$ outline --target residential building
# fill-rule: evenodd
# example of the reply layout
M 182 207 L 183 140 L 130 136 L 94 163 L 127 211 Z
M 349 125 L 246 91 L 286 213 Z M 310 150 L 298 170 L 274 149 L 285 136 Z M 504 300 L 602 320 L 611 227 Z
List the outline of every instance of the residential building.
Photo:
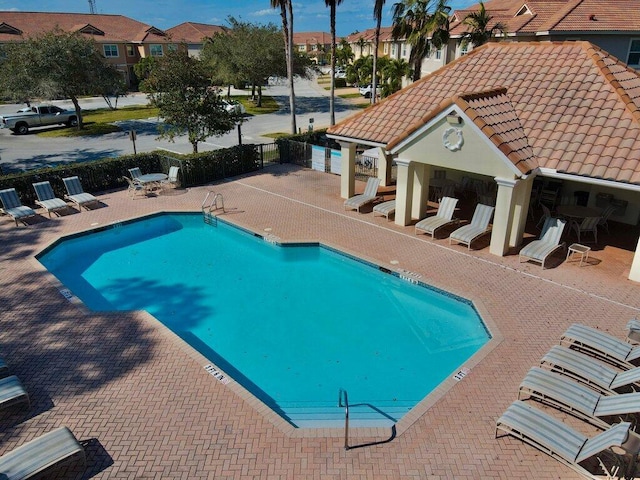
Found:
M 294 48 L 297 52 L 306 54 L 309 57 L 317 64 L 324 64 L 329 62 L 332 42 L 331 34 L 326 32 L 294 32 L 293 37 Z M 336 38 L 336 43 L 340 44 L 340 38 Z
M 70 13 L 58 13 L 7 11 L 0 11 L 0 45 L 15 42 L 40 35 L 58 28 L 66 32 L 80 32 L 83 36 L 93 39 L 97 44 L 100 52 L 110 64 L 114 65 L 123 75 L 128 86 L 136 86 L 137 80 L 132 67 L 142 58 L 152 56 L 162 56 L 171 49 L 178 48 L 173 40 L 162 30 L 121 15 Z
M 554 204 L 581 203 L 598 211 L 610 205 L 616 205 L 614 221 L 637 228 L 640 218 L 640 74 L 612 55 L 587 41 L 569 42 L 492 42 L 473 50 L 468 54 L 328 130 L 328 136 L 341 143 L 343 152 L 341 196 L 348 199 L 354 192 L 356 147 L 362 145 L 379 148 L 379 176 L 384 184 L 389 184 L 392 161 L 397 165 L 396 206 L 395 223 L 405 226 L 425 216 L 430 182 L 435 170 L 445 171 L 446 177 L 461 186 L 476 182 L 492 194 L 495 210 L 489 252 L 500 257 L 521 245 L 526 220 L 539 188 L 552 185 L 557 193 Z M 628 278 L 640 282 L 640 246 L 638 242 Z
M 190 56 L 195 57 L 199 57 L 207 38 L 212 38 L 215 34 L 227 32 L 227 28 L 223 26 L 191 22 L 185 22 L 167 29 L 166 33 L 170 39 L 180 44 L 185 44 Z

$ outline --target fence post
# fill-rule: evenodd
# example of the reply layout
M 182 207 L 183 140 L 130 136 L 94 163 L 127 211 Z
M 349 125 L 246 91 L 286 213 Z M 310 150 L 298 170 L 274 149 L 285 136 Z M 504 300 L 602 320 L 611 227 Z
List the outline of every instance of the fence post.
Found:
M 259 144 L 260 156 L 261 163 L 260 166 L 261 169 L 264 169 L 264 157 L 263 144 Z

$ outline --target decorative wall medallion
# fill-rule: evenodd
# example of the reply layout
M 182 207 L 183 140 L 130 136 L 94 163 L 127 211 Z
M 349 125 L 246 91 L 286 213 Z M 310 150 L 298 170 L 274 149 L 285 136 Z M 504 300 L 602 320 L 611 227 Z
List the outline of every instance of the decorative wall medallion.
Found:
M 451 151 L 456 151 L 460 149 L 464 142 L 463 136 L 462 129 L 453 127 L 450 127 L 444 131 L 442 139 L 444 147 Z

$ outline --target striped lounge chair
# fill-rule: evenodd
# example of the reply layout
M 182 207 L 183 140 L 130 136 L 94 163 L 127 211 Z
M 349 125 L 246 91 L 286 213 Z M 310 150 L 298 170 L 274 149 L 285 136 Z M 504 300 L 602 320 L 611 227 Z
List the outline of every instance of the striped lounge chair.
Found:
M 449 237 L 450 245 L 451 245 L 453 241 L 464 244 L 470 249 L 473 241 L 489 231 L 489 225 L 495 207 L 483 204 L 477 204 L 470 224 L 461 227 L 453 231 Z
M 61 427 L 20 446 L 0 457 L 0 478 L 7 480 L 14 480 L 27 479 L 51 470 L 77 458 L 81 458 L 86 464 L 85 452 L 82 446 L 68 428 Z
M 29 407 L 30 405 L 29 396 L 17 377 L 14 375 L 0 379 L 0 408 L 7 408 L 16 404 L 26 402 Z
M 546 404 L 573 415 L 586 421 L 599 428 L 606 429 L 610 426 L 603 418 L 610 418 L 640 413 L 640 392 L 629 393 L 618 395 L 604 395 L 583 384 L 578 383 L 560 374 L 538 367 L 532 367 L 523 380 L 519 389 L 518 400 L 525 396 L 536 399 Z
M 569 467 L 585 477 L 594 479 L 601 478 L 588 470 L 581 464 L 586 461 L 595 458 L 600 459 L 599 466 L 615 472 L 617 462 L 608 467 L 612 462 L 608 459 L 613 454 L 611 447 L 619 447 L 632 456 L 636 455 L 640 449 L 640 438 L 632 431 L 630 422 L 619 423 L 590 438 L 555 418 L 521 401 L 514 401 L 497 421 L 496 426 L 496 439 L 500 430 L 515 437 L 545 453 Z M 597 475 L 602 475 L 600 470 Z
M 565 332 L 561 337 L 560 344 L 583 351 L 623 369 L 628 369 L 634 366 L 640 359 L 640 346 L 635 346 L 623 340 L 617 338 L 605 332 L 582 324 L 573 323 Z
M 45 209 L 50 217 L 52 212 L 56 213 L 61 210 L 66 209 L 69 207 L 65 201 L 56 197 L 51 186 L 49 181 L 41 181 L 43 182 L 32 183 L 38 199 L 36 203 Z
M 628 370 L 620 371 L 594 358 L 579 352 L 562 346 L 557 345 L 552 347 L 548 353 L 544 355 L 541 361 L 542 366 L 567 376 L 605 394 L 617 393 L 620 389 L 629 390 L 634 386 L 640 388 L 640 367 L 635 367 Z
M 567 221 L 551 217 L 547 217 L 544 223 L 541 233 L 540 238 L 530 243 L 520 250 L 519 255 L 520 262 L 524 258 L 541 264 L 544 270 L 546 259 L 554 252 L 558 249 L 564 247 L 564 243 L 561 243 L 561 239 Z
M 458 200 L 459 199 L 444 196 L 441 200 L 437 211 L 435 215 L 421 220 L 415 225 L 415 233 L 423 232 L 431 235 L 433 239 L 436 230 L 443 227 L 459 221 L 458 219 L 454 219 L 453 216 Z
M 346 210 L 356 210 L 360 213 L 360 208 L 381 198 L 377 193 L 380 182 L 380 178 L 370 177 L 367 182 L 363 194 L 352 196 L 343 203 Z
M 18 220 L 23 220 L 30 217 L 34 217 L 37 213 L 29 207 L 22 205 L 15 188 L 10 188 L 8 189 L 0 190 L 0 201 L 2 205 L 0 212 L 8 215 L 14 219 L 17 227 L 18 225 Z
M 373 215 L 380 214 L 378 215 L 385 216 L 388 220 L 390 215 L 394 214 L 396 209 L 396 200 L 390 200 L 378 204 L 373 207 Z
M 83 188 L 77 175 L 63 179 L 67 192 L 66 199 L 72 202 L 77 206 L 79 210 L 83 207 L 88 209 L 88 205 L 99 203 L 99 201 L 96 197 L 89 193 L 84 192 Z

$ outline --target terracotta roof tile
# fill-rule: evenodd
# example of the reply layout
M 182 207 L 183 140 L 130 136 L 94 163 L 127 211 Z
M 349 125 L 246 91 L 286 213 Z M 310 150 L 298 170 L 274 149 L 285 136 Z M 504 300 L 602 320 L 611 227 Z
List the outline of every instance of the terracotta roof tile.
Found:
M 223 33 L 228 30 L 223 26 L 200 23 L 192 22 L 185 22 L 165 30 L 166 32 L 175 42 L 196 43 L 202 43 L 204 39 L 212 37 L 217 33 Z
M 451 104 L 454 98 L 473 98 L 469 107 L 497 133 L 501 127 L 500 138 L 505 141 L 512 121 L 518 121 L 533 155 L 540 167 L 553 168 L 561 161 L 573 165 L 567 171 L 583 175 L 592 169 L 580 168 L 580 164 L 599 164 L 606 168 L 620 158 L 630 158 L 633 172 L 640 171 L 640 75 L 600 49 L 587 42 L 544 42 L 514 43 L 491 43 L 477 49 L 349 119 L 331 128 L 328 133 L 339 137 L 359 139 L 387 146 L 397 145 Z M 616 169 L 598 176 L 623 181 L 639 177 L 634 174 L 626 175 Z M 514 113 L 514 118 L 506 118 L 502 96 L 507 99 Z M 577 134 L 583 135 L 579 148 L 571 138 Z M 601 157 L 606 146 L 610 144 L 617 147 Z M 505 94 L 495 93 L 505 88 Z

